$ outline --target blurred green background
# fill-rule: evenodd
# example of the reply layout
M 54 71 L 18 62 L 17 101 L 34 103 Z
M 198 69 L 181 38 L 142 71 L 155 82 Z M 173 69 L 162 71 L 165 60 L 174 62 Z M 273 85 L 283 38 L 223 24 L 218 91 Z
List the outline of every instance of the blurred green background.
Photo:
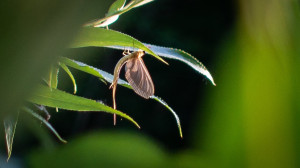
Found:
M 280 168 L 300 167 L 299 125 L 300 117 L 300 82 L 298 74 L 300 70 L 300 21 L 299 0 L 228 0 L 200 1 L 158 0 L 135 9 L 121 16 L 110 28 L 130 35 L 143 42 L 157 45 L 183 49 L 197 58 L 206 66 L 213 76 L 217 86 L 212 86 L 209 81 L 184 64 L 173 60 L 167 60 L 170 65 L 166 66 L 148 55 L 144 59 L 155 85 L 156 95 L 162 97 L 177 113 L 181 119 L 184 139 L 180 139 L 175 121 L 170 112 L 161 105 L 151 100 L 145 100 L 126 88 L 118 87 L 117 96 L 118 108 L 131 116 L 141 125 L 142 129 L 138 130 L 129 122 L 119 119 L 116 127 L 112 126 L 112 115 L 97 113 L 80 113 L 51 109 L 51 123 L 62 136 L 68 140 L 68 144 L 62 144 L 40 124 L 21 114 L 16 132 L 11 160 L 6 164 L 6 153 L 4 137 L 0 140 L 0 167 L 196 167 L 215 168 L 219 167 Z M 17 111 L 18 106 L 39 80 L 41 75 L 46 73 L 50 63 L 54 63 L 59 55 L 64 55 L 112 73 L 115 65 L 123 52 L 104 48 L 86 48 L 65 50 L 82 24 L 90 20 L 104 15 L 112 1 L 91 1 L 77 0 L 67 1 L 33 0 L 12 2 L 5 0 L 0 2 L 1 32 L 0 44 L 1 68 L 1 114 Z M 111 90 L 95 77 L 71 69 L 77 81 L 78 95 L 102 101 L 111 106 Z M 63 71 L 60 75 L 58 88 L 72 92 L 72 82 Z M 3 137 L 3 127 L 0 132 Z

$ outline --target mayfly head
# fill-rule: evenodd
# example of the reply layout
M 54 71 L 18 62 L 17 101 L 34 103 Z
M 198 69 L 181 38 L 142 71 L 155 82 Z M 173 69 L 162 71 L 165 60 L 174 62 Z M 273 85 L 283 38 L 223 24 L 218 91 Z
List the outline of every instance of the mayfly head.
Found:
M 138 59 L 139 58 L 140 58 L 145 55 L 145 51 L 138 49 L 140 50 L 136 51 Z

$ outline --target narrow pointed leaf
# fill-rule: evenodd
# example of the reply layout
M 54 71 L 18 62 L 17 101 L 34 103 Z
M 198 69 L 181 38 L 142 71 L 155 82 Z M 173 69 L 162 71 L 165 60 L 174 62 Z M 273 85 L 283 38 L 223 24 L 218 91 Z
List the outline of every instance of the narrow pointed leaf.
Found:
M 112 83 L 113 79 L 113 76 L 110 74 L 106 72 L 91 66 L 85 64 L 81 62 L 73 60 L 70 59 L 65 57 L 61 57 L 60 59 L 60 63 L 61 62 L 68 66 L 73 68 L 84 72 L 100 78 L 102 80 L 106 81 L 110 83 Z M 122 80 L 118 80 L 118 84 L 120 84 L 126 87 L 131 88 L 131 87 L 126 81 Z
M 51 68 L 49 76 L 49 83 L 48 81 L 49 87 L 56 89 L 58 84 L 58 78 L 59 68 L 56 66 L 51 66 Z
M 114 14 L 114 13 L 119 11 L 124 7 L 126 0 L 116 0 L 110 7 L 107 13 L 108 16 Z
M 178 49 L 164 47 L 158 46 L 153 45 L 144 43 L 145 47 L 146 46 L 150 49 L 156 54 L 162 57 L 178 60 L 185 63 L 191 67 L 198 72 L 205 76 L 210 80 L 213 85 L 216 85 L 214 81 L 212 76 L 205 66 L 197 59 L 190 54 L 182 50 Z M 108 48 L 111 48 L 123 50 L 122 47 L 123 46 L 111 46 Z M 131 50 L 131 48 L 128 49 Z
M 16 118 L 8 117 L 4 119 L 5 138 L 6 140 L 7 152 L 8 156 L 7 161 L 10 159 L 12 151 L 13 142 L 16 128 L 18 120 L 18 118 L 19 112 Z
M 52 126 L 48 121 L 41 116 L 36 113 L 32 110 L 26 107 L 23 107 L 22 110 L 23 110 L 31 115 L 35 118 L 42 122 L 60 141 L 64 143 L 67 143 L 67 141 L 62 138 Z
M 126 6 L 119 10 L 115 10 L 113 13 L 113 10 L 109 10 L 108 14 L 103 18 L 99 19 L 95 21 L 92 21 L 84 25 L 85 26 L 102 27 L 104 22 L 108 21 L 109 20 L 113 19 L 117 20 L 120 15 L 131 10 L 132 9 L 136 7 L 138 7 L 153 1 L 154 0 L 133 0 L 126 4 Z M 119 6 L 121 3 L 121 0 L 119 2 L 117 2 Z M 113 8 L 115 8 L 114 6 Z
M 135 120 L 134 121 L 131 117 L 124 113 L 114 109 L 101 103 L 102 102 L 97 102 L 94 100 L 89 99 L 78 96 L 56 89 L 52 89 L 52 91 L 48 88 L 42 85 L 38 85 L 37 89 L 36 90 L 28 99 L 30 102 L 50 107 L 57 107 L 62 109 L 78 111 L 93 111 L 98 112 L 100 111 L 118 115 L 130 121 L 135 124 L 139 129 L 140 127 Z
M 89 47 L 93 46 L 96 47 L 105 47 L 117 45 L 118 46 L 123 46 L 121 47 L 124 51 L 125 47 L 126 49 L 133 48 L 138 48 L 145 51 L 153 56 L 159 60 L 167 64 L 162 58 L 157 55 L 143 44 L 139 41 L 128 35 L 113 30 L 100 28 L 89 27 L 86 27 L 82 28 L 77 37 L 71 45 L 72 48 Z
M 95 27 L 104 27 L 109 25 L 113 23 L 118 20 L 119 16 L 117 13 L 117 15 L 113 15 L 116 13 L 120 11 L 124 7 L 126 0 L 118 0 L 114 2 L 110 7 L 107 14 L 105 15 L 107 16 L 111 16 L 106 18 L 108 19 L 102 21 L 102 22 L 96 25 L 93 26 Z
M 42 105 L 35 105 L 36 109 L 38 109 L 38 110 L 46 115 L 46 120 L 48 121 L 51 117 L 51 116 L 46 107 Z
M 151 96 L 150 98 L 155 100 L 159 102 L 163 105 L 170 111 L 171 111 L 174 116 L 176 120 L 179 131 L 180 137 L 183 138 L 181 126 L 179 117 L 178 116 L 174 110 L 164 101 L 160 98 L 156 96 Z
M 100 78 L 110 83 L 112 83 L 114 76 L 106 72 L 96 68 L 74 60 L 72 60 L 68 58 L 63 57 L 59 59 L 61 60 L 60 61 L 73 68 L 77 69 L 95 76 Z M 170 111 L 171 111 L 175 118 L 177 123 L 180 135 L 181 139 L 182 137 L 182 131 L 180 122 L 179 118 L 173 109 L 165 102 L 160 98 L 156 96 L 151 96 L 150 98 L 155 100 L 163 105 Z M 129 83 L 121 79 L 119 79 L 118 82 L 119 85 L 132 89 L 132 88 Z
M 65 64 L 60 62 L 59 64 L 69 76 L 71 78 L 73 85 L 74 89 L 74 93 L 75 95 L 77 91 L 77 87 L 75 79 L 73 75 L 69 69 Z
M 135 7 L 139 7 L 155 0 L 134 0 L 134 2 L 131 6 Z

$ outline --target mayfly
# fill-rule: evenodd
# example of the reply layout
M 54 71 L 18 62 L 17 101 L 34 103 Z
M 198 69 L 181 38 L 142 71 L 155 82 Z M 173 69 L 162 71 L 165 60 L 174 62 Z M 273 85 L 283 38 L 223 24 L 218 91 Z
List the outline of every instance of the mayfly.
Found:
M 125 76 L 127 80 L 137 94 L 147 99 L 151 96 L 154 95 L 154 86 L 150 75 L 142 59 L 142 58 L 145 54 L 145 51 L 139 50 L 132 53 L 131 53 L 127 50 L 123 52 L 124 57 L 121 58 L 118 62 L 114 70 L 114 78 L 112 83 L 110 86 L 110 90 L 112 87 L 113 108 L 116 109 L 116 105 L 115 96 L 116 91 L 117 83 L 121 69 L 122 68 L 124 64 L 126 64 L 125 69 Z M 116 114 L 114 114 L 114 125 L 116 125 Z

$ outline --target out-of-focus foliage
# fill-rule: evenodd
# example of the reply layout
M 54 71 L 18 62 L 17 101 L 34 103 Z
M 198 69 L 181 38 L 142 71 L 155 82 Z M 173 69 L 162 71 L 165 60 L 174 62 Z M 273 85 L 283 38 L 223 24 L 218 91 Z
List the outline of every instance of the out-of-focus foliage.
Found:
M 93 133 L 71 140 L 68 145 L 58 151 L 55 150 L 44 155 L 40 155 L 44 151 L 37 151 L 33 153 L 30 158 L 29 167 L 77 167 L 98 167 L 96 166 L 105 167 L 143 167 L 147 168 L 160 167 L 169 167 L 169 157 L 161 150 L 159 145 L 153 143 L 149 137 L 144 137 L 140 135 L 118 132 L 102 132 L 101 134 L 97 133 Z
M 97 16 L 106 7 L 108 7 L 108 3 L 98 2 L 100 1 L 69 0 L 61 2 L 49 0 L 37 1 L 25 1 L 19 0 L 12 2 L 7 0 L 3 0 L 0 4 L 1 33 L 0 46 L 1 64 L 0 62 L 1 72 L 0 74 L 1 78 L 0 90 L 1 94 L 0 98 L 1 102 L 1 114 L 5 113 L 16 112 L 25 98 L 34 86 L 33 83 L 37 82 L 42 74 L 45 73 L 50 63 L 54 63 L 57 58 L 64 50 L 75 34 L 83 23 L 92 18 Z
M 108 5 L 95 1 L 84 1 L 80 0 L 59 2 L 50 0 L 40 1 L 23 1 L 19 0 L 15 1 L 10 1 L 4 0 L 0 2 L 1 35 L 0 42 L 0 64 L 1 70 L 0 74 L 1 78 L 0 91 L 1 91 L 0 102 L 1 109 L 0 118 L 4 119 L 7 116 L 16 116 L 21 105 L 23 105 L 25 99 L 32 90 L 41 77 L 49 68 L 49 63 L 54 63 L 59 55 L 65 51 L 66 47 L 70 42 L 82 24 L 99 14 L 101 10 Z M 9 139 L 8 145 L 8 157 L 11 153 L 13 139 Z M 5 127 L 10 130 L 12 129 L 6 122 Z M 4 143 L 1 138 L 0 143 Z M 82 14 L 81 11 L 87 11 Z M 11 138 L 15 136 L 12 134 Z

